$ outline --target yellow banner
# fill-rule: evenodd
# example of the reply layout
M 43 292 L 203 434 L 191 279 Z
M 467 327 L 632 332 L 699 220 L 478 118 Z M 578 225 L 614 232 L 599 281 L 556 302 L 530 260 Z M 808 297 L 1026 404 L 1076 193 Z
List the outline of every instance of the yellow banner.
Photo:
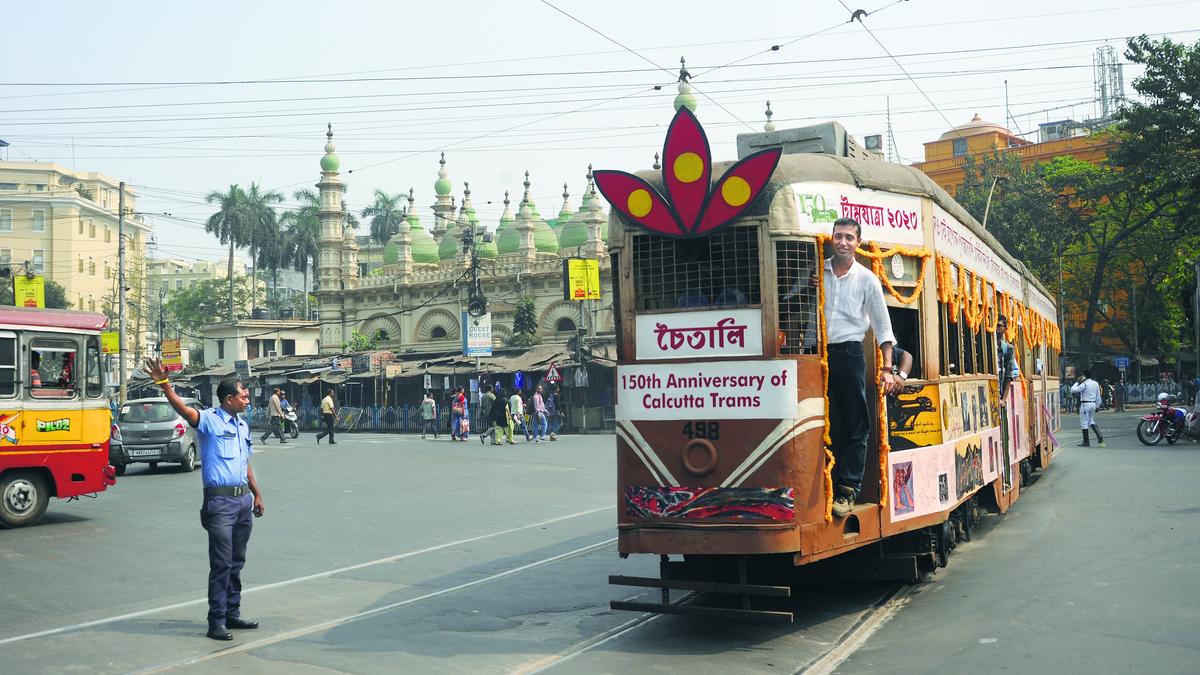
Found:
M 565 298 L 569 300 L 581 301 L 586 300 L 597 300 L 601 298 L 600 288 L 599 261 L 591 259 L 568 258 L 564 262 L 564 276 Z
M 101 334 L 101 351 L 105 354 L 116 353 L 120 352 L 119 331 L 103 331 Z
M 21 307 L 45 308 L 45 284 L 44 277 L 39 275 L 31 278 L 23 274 L 18 274 L 13 277 L 14 305 Z
M 160 344 L 160 350 L 163 354 L 178 353 L 181 351 L 180 346 L 180 341 L 177 339 L 163 339 Z

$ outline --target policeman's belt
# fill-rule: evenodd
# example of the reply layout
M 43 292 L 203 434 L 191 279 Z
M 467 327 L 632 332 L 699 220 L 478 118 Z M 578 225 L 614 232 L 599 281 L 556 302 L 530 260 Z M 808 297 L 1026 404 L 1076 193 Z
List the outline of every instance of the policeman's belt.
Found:
M 224 496 L 231 497 L 240 497 L 250 493 L 248 485 L 242 485 L 238 486 L 228 486 L 204 487 L 204 495 L 207 497 Z

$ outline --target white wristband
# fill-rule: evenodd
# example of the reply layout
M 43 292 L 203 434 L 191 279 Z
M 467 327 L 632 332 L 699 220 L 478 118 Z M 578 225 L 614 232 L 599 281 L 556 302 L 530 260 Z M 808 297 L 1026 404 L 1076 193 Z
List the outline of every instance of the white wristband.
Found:
M 906 380 L 908 376 L 906 372 L 902 370 L 898 372 L 898 376 L 902 379 Z

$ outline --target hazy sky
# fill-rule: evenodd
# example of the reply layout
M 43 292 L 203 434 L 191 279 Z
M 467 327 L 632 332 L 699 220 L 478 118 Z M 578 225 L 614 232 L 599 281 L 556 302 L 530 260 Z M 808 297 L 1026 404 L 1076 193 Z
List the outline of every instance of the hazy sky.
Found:
M 222 247 L 201 228 L 213 208 L 203 203 L 204 193 L 254 181 L 287 194 L 317 182 L 326 122 L 332 122 L 350 209 L 360 211 L 376 190 L 414 192 L 422 220 L 429 226 L 438 153 L 444 149 L 457 196 L 469 180 L 476 210 L 490 228 L 498 218 L 505 189 L 519 201 L 524 170 L 531 171 L 534 198 L 544 216 L 557 214 L 565 181 L 577 206 L 587 165 L 630 170 L 650 167 L 671 116 L 680 56 L 686 56 L 716 160 L 735 158 L 735 135 L 762 128 L 764 101 L 770 99 L 778 128 L 838 120 L 857 137 L 886 131 L 888 98 L 897 153 L 906 163 L 923 159 L 922 143 L 979 113 L 987 120 L 1005 120 L 1005 80 L 1014 125 L 1025 133 L 1044 121 L 1095 116 L 1092 60 L 1097 48 L 1111 43 L 1123 59 L 1123 36 L 1145 33 L 1190 42 L 1200 39 L 1200 2 L 1083 2 L 891 0 L 846 3 L 871 12 L 859 26 L 838 0 L 720 3 L 520 1 L 514 2 L 149 2 L 14 4 L 5 11 L 5 71 L 0 77 L 0 138 L 9 141 L 8 159 L 51 161 L 83 171 L 98 171 L 135 186 L 141 210 L 155 223 L 160 255 L 199 260 L 221 257 Z M 1125 68 L 1126 92 L 1138 72 Z M 887 52 L 896 57 L 916 82 L 907 78 Z

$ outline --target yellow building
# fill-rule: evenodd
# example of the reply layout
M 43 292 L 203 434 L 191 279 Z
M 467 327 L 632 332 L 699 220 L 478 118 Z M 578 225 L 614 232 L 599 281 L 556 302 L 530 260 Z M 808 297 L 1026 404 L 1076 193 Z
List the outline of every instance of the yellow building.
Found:
M 1057 157 L 1068 156 L 1094 164 L 1104 162 L 1108 152 L 1116 143 L 1109 134 L 1102 133 L 1107 127 L 1103 123 L 1087 124 L 1064 120 L 1039 125 L 1038 142 L 1032 142 L 1012 133 L 1001 125 L 986 121 L 975 115 L 971 121 L 944 133 L 936 140 L 924 143 L 925 161 L 913 164 L 954 197 L 964 181 L 964 163 L 968 156 L 978 159 L 993 152 L 1016 153 L 1021 159 L 1022 168 L 1041 162 L 1048 162 Z M 1092 333 L 1086 335 L 1076 328 L 1084 324 L 1085 308 L 1068 304 L 1065 309 L 1064 328 L 1065 353 L 1079 352 L 1082 340 L 1092 340 L 1095 358 L 1102 358 L 1105 351 L 1123 355 L 1127 348 L 1103 318 L 1098 317 Z M 1123 319 L 1123 307 L 1113 309 Z
M 1047 162 L 1056 157 L 1069 156 L 1095 164 L 1104 160 L 1108 151 L 1114 144 L 1108 135 L 1100 133 L 1089 133 L 1087 126 L 1067 121 L 1052 122 L 1039 126 L 1039 142 L 1032 142 L 1012 133 L 1001 125 L 986 121 L 975 115 L 971 121 L 946 132 L 936 140 L 924 143 L 925 161 L 913 164 L 954 197 L 964 180 L 963 164 L 968 156 L 978 158 L 998 150 L 1015 153 L 1021 157 L 1022 166 L 1027 167 L 1038 162 Z
M 103 311 L 105 300 L 115 298 L 118 263 L 118 218 L 119 182 L 99 173 L 75 172 L 55 164 L 35 162 L 0 162 L 0 258 L 8 257 L 15 271 L 23 271 L 26 263 L 37 273 L 63 286 L 73 309 Z M 126 187 L 127 269 L 140 269 L 151 228 L 135 211 L 136 195 Z

